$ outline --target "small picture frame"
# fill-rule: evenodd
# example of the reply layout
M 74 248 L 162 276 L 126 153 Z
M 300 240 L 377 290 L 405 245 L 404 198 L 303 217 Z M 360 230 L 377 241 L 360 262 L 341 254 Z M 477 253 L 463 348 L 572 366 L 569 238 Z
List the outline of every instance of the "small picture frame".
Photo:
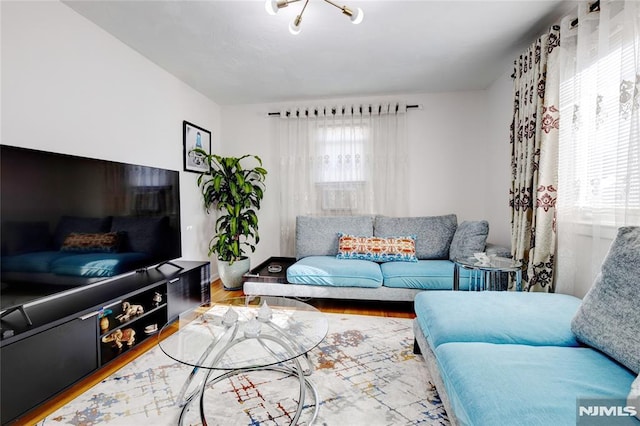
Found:
M 209 154 L 211 153 L 211 132 L 201 127 L 195 125 L 186 121 L 183 121 L 183 158 L 184 170 L 190 172 L 199 173 L 208 172 L 208 166 L 203 157 L 202 154 L 198 154 L 192 151 L 196 148 L 200 148 Z

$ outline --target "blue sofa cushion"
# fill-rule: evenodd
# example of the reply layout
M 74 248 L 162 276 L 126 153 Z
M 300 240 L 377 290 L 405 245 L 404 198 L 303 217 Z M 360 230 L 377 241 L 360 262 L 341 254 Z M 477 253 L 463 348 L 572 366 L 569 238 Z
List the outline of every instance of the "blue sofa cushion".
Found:
M 581 341 L 606 353 L 636 373 L 640 373 L 640 227 L 621 227 L 602 265 L 601 271 L 590 290 L 585 296 L 582 304 L 571 324 L 573 331 Z
M 13 256 L 3 256 L 1 260 L 2 270 L 4 272 L 28 272 L 47 273 L 51 272 L 51 266 L 52 262 L 63 257 L 73 256 L 75 255 L 55 250 L 57 251 L 46 251 L 26 253 Z
M 336 256 L 338 253 L 338 233 L 342 233 L 354 235 L 369 236 L 373 235 L 373 216 L 336 216 L 330 217 L 298 216 L 296 219 L 296 258 L 299 259 L 309 256 Z
M 460 424 L 477 425 L 576 425 L 576 398 L 619 398 L 625 400 L 635 375 L 630 371 L 607 356 L 591 348 L 575 347 L 533 346 L 483 343 L 445 343 L 437 347 L 435 352 L 452 408 Z
M 51 272 L 61 275 L 66 275 L 88 277 L 109 277 L 133 270 L 142 265 L 149 259 L 149 254 L 141 253 L 128 252 L 130 253 L 95 253 L 67 255 L 56 260 L 51 263 Z
M 490 292 L 424 292 L 417 295 L 414 301 L 415 310 L 419 324 L 432 349 L 446 342 L 478 342 L 522 344 L 540 346 L 546 345 L 567 346 L 575 346 L 579 345 L 570 327 L 571 320 L 581 303 L 580 299 L 572 296 L 559 294 L 518 292 Z
M 359 287 L 376 288 L 382 286 L 382 276 L 379 265 L 377 263 L 365 260 L 351 259 L 338 259 L 333 256 L 309 256 L 299 260 L 287 269 L 287 279 L 288 283 L 318 285 L 341 287 Z
M 374 226 L 374 236 L 385 237 L 389 237 L 401 235 L 416 235 L 416 257 L 419 259 L 449 259 L 449 248 L 457 227 L 457 218 L 455 214 L 451 215 L 424 217 L 392 217 L 376 216 Z
M 453 263 L 448 260 L 420 260 L 415 263 L 385 263 L 380 265 L 383 278 L 383 284 L 386 287 L 403 288 L 412 288 L 430 290 L 452 290 L 453 282 Z M 468 289 L 469 283 L 468 277 L 471 273 L 467 270 L 461 270 L 460 288 L 464 290 Z
M 469 257 L 478 252 L 484 252 L 489 231 L 489 225 L 487 221 L 484 220 L 480 221 L 464 221 L 458 225 L 452 240 L 449 253 L 449 257 L 452 261 L 459 257 Z

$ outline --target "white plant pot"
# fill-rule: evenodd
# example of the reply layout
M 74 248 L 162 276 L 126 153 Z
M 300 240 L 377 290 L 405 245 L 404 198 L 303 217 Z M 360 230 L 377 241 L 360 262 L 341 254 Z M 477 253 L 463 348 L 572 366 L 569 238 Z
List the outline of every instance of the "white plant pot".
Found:
M 242 281 L 242 276 L 250 270 L 250 259 L 248 257 L 234 261 L 231 265 L 230 262 L 217 260 L 218 273 L 225 289 L 226 290 L 237 290 L 242 289 L 243 282 Z

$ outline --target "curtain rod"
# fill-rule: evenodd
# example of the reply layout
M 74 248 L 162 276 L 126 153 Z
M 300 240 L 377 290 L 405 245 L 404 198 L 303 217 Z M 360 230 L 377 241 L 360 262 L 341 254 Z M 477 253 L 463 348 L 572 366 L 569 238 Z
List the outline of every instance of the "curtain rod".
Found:
M 408 109 L 414 109 L 416 108 L 421 109 L 421 105 L 417 104 L 413 105 L 406 105 L 407 110 Z M 280 116 L 282 112 L 270 112 L 266 114 L 269 116 Z M 336 110 L 337 109 L 333 108 L 332 107 L 331 112 L 335 116 Z M 369 106 L 369 107 L 369 112 L 373 111 L 371 106 Z M 317 115 L 317 109 L 314 109 L 314 114 Z M 396 105 L 396 113 L 398 109 L 398 105 Z M 360 107 L 360 112 L 362 112 L 362 107 Z M 287 111 L 287 116 L 290 115 L 289 111 L 288 113 Z M 342 111 L 344 112 L 344 107 Z
M 596 0 L 594 3 L 590 4 L 589 9 L 589 13 L 595 12 L 596 11 L 600 11 L 600 1 L 598 0 Z M 579 21 L 578 18 L 577 18 L 572 21 L 571 22 L 570 27 L 572 28 L 578 25 Z

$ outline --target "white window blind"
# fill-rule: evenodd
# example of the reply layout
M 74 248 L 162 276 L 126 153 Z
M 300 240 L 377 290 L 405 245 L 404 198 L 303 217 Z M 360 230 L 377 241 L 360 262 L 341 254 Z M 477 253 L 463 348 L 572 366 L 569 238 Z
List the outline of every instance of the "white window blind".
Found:
M 569 59 L 576 70 L 560 83 L 561 124 L 560 140 L 559 189 L 562 193 L 563 205 L 572 207 L 577 221 L 598 216 L 603 223 L 616 223 L 616 216 L 621 210 L 626 215 L 640 215 L 640 171 L 638 121 L 638 90 L 640 78 L 637 74 L 637 35 L 635 43 L 626 43 L 619 17 L 611 21 L 608 28 L 609 36 L 603 44 L 600 32 L 602 28 L 589 28 L 590 22 L 581 20 L 579 37 L 587 36 L 592 47 Z

